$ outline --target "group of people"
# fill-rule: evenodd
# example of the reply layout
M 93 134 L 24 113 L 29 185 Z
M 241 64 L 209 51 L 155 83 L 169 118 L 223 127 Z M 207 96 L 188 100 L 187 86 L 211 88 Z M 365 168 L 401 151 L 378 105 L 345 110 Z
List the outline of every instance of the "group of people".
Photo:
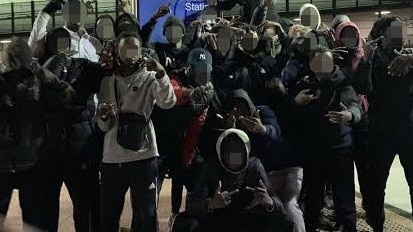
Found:
M 4 223 L 13 189 L 18 189 L 25 231 L 58 231 L 60 190 L 64 182 L 73 203 L 73 215 L 76 231 L 118 232 L 126 194 L 129 189 L 133 213 L 130 231 L 145 232 L 158 231 L 157 211 L 160 191 L 165 178 L 172 179 L 170 228 L 172 232 L 189 231 L 255 231 L 316 232 L 322 225 L 322 210 L 328 197 L 332 195 L 335 214 L 332 228 L 348 232 L 357 231 L 356 222 L 354 163 L 357 169 L 366 220 L 375 232 L 384 231 L 384 198 L 387 178 L 395 155 L 399 155 L 409 187 L 413 187 L 413 51 L 403 47 L 404 24 L 398 16 L 388 15 L 379 18 L 373 25 L 368 39 L 363 39 L 357 26 L 347 15 L 336 15 L 329 28 L 322 22 L 318 9 L 312 3 L 301 6 L 299 25 L 277 15 L 275 0 L 260 0 L 253 7 L 244 7 L 244 16 L 229 21 L 222 18 L 205 20 L 206 14 L 199 14 L 197 19 L 188 22 L 171 15 L 168 5 L 161 6 L 142 28 L 133 14 L 124 11 L 115 21 L 110 15 L 102 15 L 96 21 L 93 33 L 87 32 L 82 23 L 87 11 L 81 0 L 51 0 L 37 16 L 28 41 L 15 36 L 6 49 L 0 75 L 0 229 Z M 150 37 L 161 17 L 166 17 L 162 32 L 167 42 L 153 42 Z M 51 15 L 60 10 L 66 22 L 62 27 L 46 30 Z M 235 1 L 212 1 L 205 11 L 226 9 L 233 6 Z M 184 186 L 186 190 L 185 210 L 181 213 Z

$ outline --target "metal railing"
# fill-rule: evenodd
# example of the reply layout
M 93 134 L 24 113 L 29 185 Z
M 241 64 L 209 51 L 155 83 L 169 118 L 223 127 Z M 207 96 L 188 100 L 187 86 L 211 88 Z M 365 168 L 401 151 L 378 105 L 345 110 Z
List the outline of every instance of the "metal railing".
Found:
M 49 1 L 32 1 L 28 2 L 14 3 L 0 4 L 0 35 L 5 35 L 22 34 L 30 32 L 33 24 L 38 14 Z M 98 0 L 93 3 L 93 12 L 88 12 L 87 17 L 84 23 L 86 28 L 92 28 L 96 20 L 100 15 L 104 14 L 108 14 L 115 18 L 118 13 L 117 10 L 118 10 L 117 5 L 118 0 Z M 64 21 L 60 12 L 56 12 L 52 17 L 48 25 L 48 28 L 52 28 L 56 26 L 63 25 Z
M 278 0 L 277 2 L 278 10 L 283 17 L 290 17 L 297 13 L 300 7 L 305 3 L 312 3 L 316 5 L 322 13 L 336 15 L 337 13 L 376 9 L 379 13 L 383 9 L 402 8 L 412 6 L 413 8 L 413 0 L 395 0 L 391 1 L 375 0 Z M 37 15 L 43 8 L 47 4 L 48 0 L 42 0 L 38 1 L 34 1 L 18 3 L 14 3 L 0 4 L 0 35 L 4 36 L 8 36 L 16 34 L 26 34 L 31 31 L 33 23 Z M 89 12 L 84 23 L 86 28 L 92 28 L 97 18 L 103 14 L 109 14 L 115 18 L 119 14 L 117 6 L 118 0 L 97 0 L 93 6 L 93 12 Z M 64 21 L 59 11 L 52 18 L 49 23 L 48 28 L 63 25 Z M 231 14 L 231 12 L 227 12 L 227 14 Z

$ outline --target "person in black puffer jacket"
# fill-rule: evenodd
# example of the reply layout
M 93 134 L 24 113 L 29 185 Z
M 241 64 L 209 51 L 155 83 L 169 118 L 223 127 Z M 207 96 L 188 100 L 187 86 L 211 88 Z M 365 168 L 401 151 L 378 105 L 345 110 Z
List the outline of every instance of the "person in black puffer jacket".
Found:
M 352 153 L 352 130 L 349 124 L 356 123 L 360 120 L 361 111 L 356 98 L 356 94 L 353 88 L 344 82 L 344 76 L 338 67 L 333 65 L 332 53 L 324 48 L 319 48 L 313 53 L 310 65 L 311 71 L 307 80 L 302 82 L 297 88 L 299 92 L 292 101 L 292 115 L 296 124 L 295 127 L 300 135 L 299 147 L 303 157 L 306 194 L 305 205 L 305 213 L 306 231 L 313 232 L 317 230 L 326 181 L 331 180 L 334 186 L 335 205 L 339 221 L 343 223 L 345 231 L 356 231 L 356 220 L 354 178 L 354 169 Z M 328 64 L 332 64 L 327 69 Z
M 0 187 L 0 231 L 3 225 L 1 218 L 6 216 L 13 188 L 19 189 L 19 196 L 24 222 L 37 228 L 46 229 L 43 217 L 43 206 L 40 199 L 44 199 L 44 195 L 40 193 L 39 189 L 43 187 L 37 180 L 40 178 L 40 166 L 41 160 L 50 141 L 46 123 L 46 110 L 44 106 L 44 102 L 59 99 L 59 96 L 64 96 L 64 90 L 60 95 L 56 95 L 57 91 L 49 91 L 55 93 L 48 96 L 44 96 L 46 89 L 53 86 L 51 83 L 45 83 L 45 79 L 41 78 L 36 65 L 32 62 L 31 50 L 24 40 L 16 37 L 12 41 L 6 51 L 6 61 L 7 71 L 0 75 Z M 55 84 L 53 89 L 64 89 Z
M 400 51 L 403 45 L 403 36 L 402 31 L 404 24 L 399 17 L 391 15 L 387 15 L 375 22 L 370 34 L 373 40 L 385 36 L 378 43 L 372 61 L 372 90 L 369 94 L 369 101 L 370 105 L 369 114 L 369 131 L 370 139 L 369 143 L 370 147 L 369 160 L 372 175 L 369 181 L 369 201 L 366 210 L 366 215 L 369 223 L 375 232 L 383 231 L 384 218 L 384 201 L 386 184 L 391 166 L 397 152 L 405 172 L 405 176 L 410 188 L 411 201 L 413 202 L 412 192 L 413 182 L 413 93 L 413 72 L 411 68 L 413 65 L 413 54 L 409 51 L 405 51 L 406 54 L 396 54 L 395 50 Z

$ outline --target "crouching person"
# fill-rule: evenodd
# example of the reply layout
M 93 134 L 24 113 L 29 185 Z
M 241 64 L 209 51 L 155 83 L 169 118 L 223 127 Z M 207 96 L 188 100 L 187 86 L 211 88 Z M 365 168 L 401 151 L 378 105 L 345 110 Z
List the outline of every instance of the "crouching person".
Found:
M 141 55 L 142 43 L 138 33 L 124 33 L 119 36 L 118 45 L 118 54 L 120 66 L 113 76 L 107 77 L 102 81 L 98 109 L 98 125 L 105 132 L 104 147 L 101 173 L 102 203 L 102 232 L 113 232 L 118 231 L 120 218 L 122 211 L 126 192 L 130 187 L 133 212 L 131 230 L 138 231 L 152 232 L 157 231 L 156 205 L 157 199 L 157 167 L 156 158 L 158 154 L 154 129 L 150 117 L 155 103 L 162 109 L 172 108 L 175 104 L 176 100 L 170 80 L 162 66 L 154 60 Z
M 201 180 L 197 181 L 192 193 L 188 195 L 186 211 L 178 216 L 172 230 L 173 232 L 186 231 L 212 231 L 216 232 L 233 231 L 258 231 L 262 232 L 271 231 L 293 231 L 293 224 L 285 215 L 282 203 L 274 194 L 271 188 L 263 166 L 258 158 L 250 158 L 250 141 L 246 133 L 237 129 L 228 129 L 221 134 L 216 144 L 216 149 L 220 165 L 206 164 L 202 167 L 203 175 L 201 175 Z

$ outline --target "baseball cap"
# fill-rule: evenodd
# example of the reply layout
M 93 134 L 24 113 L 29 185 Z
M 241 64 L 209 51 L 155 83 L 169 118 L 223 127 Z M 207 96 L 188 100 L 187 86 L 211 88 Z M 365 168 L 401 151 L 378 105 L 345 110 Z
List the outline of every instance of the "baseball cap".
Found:
M 188 64 L 192 70 L 194 75 L 195 81 L 197 85 L 201 85 L 206 84 L 207 81 L 209 81 L 211 75 L 212 69 L 212 56 L 208 50 L 201 48 L 196 48 L 192 50 L 191 51 L 188 56 Z

